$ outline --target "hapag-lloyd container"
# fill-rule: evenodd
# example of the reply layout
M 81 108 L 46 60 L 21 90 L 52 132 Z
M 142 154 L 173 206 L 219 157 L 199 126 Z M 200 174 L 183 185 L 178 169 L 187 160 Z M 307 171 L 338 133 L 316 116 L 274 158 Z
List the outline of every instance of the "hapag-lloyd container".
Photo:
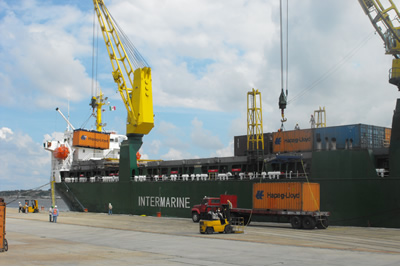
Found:
M 299 151 L 311 151 L 313 144 L 313 134 L 311 128 L 306 130 L 299 130 L 289 131 L 277 132 L 273 133 L 273 152 L 276 153 L 292 152 Z
M 276 183 L 255 183 L 253 186 L 253 209 L 283 210 L 294 211 L 312 211 L 310 212 L 318 211 L 320 206 L 320 186 L 318 183 L 296 182 L 280 183 L 274 182 Z
M 73 146 L 77 146 L 94 148 L 103 149 L 107 149 L 109 148 L 110 140 L 110 134 L 108 133 L 104 133 L 93 131 L 89 131 L 78 129 L 80 130 L 75 130 L 73 134 Z

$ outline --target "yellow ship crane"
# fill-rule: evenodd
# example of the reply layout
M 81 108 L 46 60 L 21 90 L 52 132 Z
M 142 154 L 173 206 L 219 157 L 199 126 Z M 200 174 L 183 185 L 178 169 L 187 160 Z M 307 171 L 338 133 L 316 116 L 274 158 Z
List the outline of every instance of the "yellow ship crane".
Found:
M 396 85 L 400 89 L 400 22 L 399 15 L 400 15 L 396 6 L 393 2 L 393 0 L 388 0 L 384 2 L 386 6 L 382 5 L 381 0 L 359 0 L 359 2 L 364 11 L 369 18 L 372 24 L 385 43 L 386 54 L 389 54 L 394 56 L 392 64 L 392 68 L 389 72 L 389 83 Z
M 126 35 L 118 25 L 104 4 L 104 0 L 93 0 L 94 6 L 112 66 L 112 75 L 127 111 L 127 120 L 126 131 L 128 139 L 121 144 L 120 165 L 120 180 L 129 179 L 137 173 L 136 153 L 141 148 L 143 135 L 148 134 L 154 126 L 154 120 L 152 96 L 152 86 L 151 69 L 138 51 L 128 39 Z

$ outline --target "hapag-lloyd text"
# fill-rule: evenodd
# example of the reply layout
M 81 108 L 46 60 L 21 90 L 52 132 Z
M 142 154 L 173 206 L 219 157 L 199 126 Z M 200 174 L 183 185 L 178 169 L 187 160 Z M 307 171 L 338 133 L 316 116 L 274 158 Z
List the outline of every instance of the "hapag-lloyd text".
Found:
M 300 198 L 300 193 L 295 194 L 291 193 L 282 194 L 276 193 L 267 193 L 267 197 L 270 198 L 274 198 L 287 199 L 294 198 L 292 199 Z

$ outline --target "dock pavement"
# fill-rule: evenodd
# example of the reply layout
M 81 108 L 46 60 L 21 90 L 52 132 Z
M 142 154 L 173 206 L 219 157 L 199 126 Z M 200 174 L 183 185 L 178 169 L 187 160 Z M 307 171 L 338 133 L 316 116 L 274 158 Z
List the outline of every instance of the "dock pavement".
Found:
M 0 253 L 0 266 L 41 265 L 78 265 L 82 266 L 101 265 L 150 265 L 154 266 L 185 265 L 227 266 L 232 265 L 290 265 L 329 266 L 350 265 L 355 266 L 400 265 L 400 229 L 345 227 L 332 226 L 324 230 L 296 230 L 291 228 L 289 224 L 263 223 L 252 222 L 241 234 L 219 234 L 205 235 L 199 233 L 199 225 L 186 218 L 176 218 L 109 214 L 99 213 L 61 212 L 57 223 L 50 223 L 47 212 L 31 214 L 18 213 L 18 209 L 7 209 L 6 218 L 6 235 L 9 245 L 9 251 Z

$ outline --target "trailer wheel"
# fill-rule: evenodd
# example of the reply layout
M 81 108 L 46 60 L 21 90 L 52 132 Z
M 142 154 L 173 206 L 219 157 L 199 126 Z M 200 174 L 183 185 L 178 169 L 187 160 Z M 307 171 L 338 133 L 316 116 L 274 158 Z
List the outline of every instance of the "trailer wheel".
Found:
M 206 233 L 209 234 L 213 234 L 214 231 L 212 227 L 207 227 L 206 229 Z
M 192 214 L 192 218 L 193 222 L 197 223 L 197 221 L 198 223 L 200 219 L 200 215 L 196 212 L 193 212 Z
M 8 251 L 8 243 L 7 239 L 4 239 L 4 250 L 7 251 Z
M 302 224 L 304 229 L 314 229 L 316 225 L 316 221 L 315 218 L 314 218 L 310 216 L 305 216 L 304 218 L 303 216 Z
M 232 226 L 230 225 L 226 225 L 224 231 L 225 234 L 228 234 L 233 232 Z
M 327 217 L 323 217 L 320 219 L 318 219 L 318 221 L 316 225 L 317 228 L 320 229 L 324 229 L 328 228 L 329 224 L 329 221 Z
M 293 216 L 292 218 L 291 216 L 290 222 L 292 226 L 292 228 L 297 229 L 301 229 L 302 227 L 302 221 L 300 217 L 298 216 Z

